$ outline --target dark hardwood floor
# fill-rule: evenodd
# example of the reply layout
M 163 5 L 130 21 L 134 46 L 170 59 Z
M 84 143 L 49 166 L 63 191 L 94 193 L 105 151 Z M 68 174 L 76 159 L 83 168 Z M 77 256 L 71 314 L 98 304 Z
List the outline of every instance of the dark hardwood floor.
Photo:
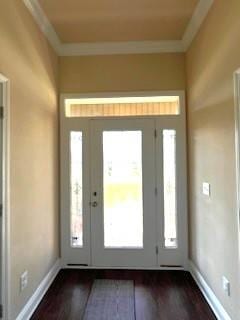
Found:
M 81 320 L 83 316 L 90 292 L 92 284 L 94 279 L 119 279 L 134 280 L 135 292 L 135 300 L 136 320 L 216 320 L 211 310 L 191 276 L 188 272 L 180 271 L 143 271 L 121 270 L 69 270 L 61 270 L 32 317 L 31 320 Z

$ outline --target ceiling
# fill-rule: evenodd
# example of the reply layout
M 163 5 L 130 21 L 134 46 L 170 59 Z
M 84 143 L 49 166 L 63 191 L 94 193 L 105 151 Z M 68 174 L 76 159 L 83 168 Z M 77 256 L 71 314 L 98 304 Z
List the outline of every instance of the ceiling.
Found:
M 181 40 L 184 34 L 199 0 L 100 0 L 37 0 L 62 43 L 81 43 L 86 42 L 90 43 L 109 42 L 134 41 L 151 41 L 174 40 Z
M 122 54 L 138 54 L 157 53 L 186 52 L 213 4 L 215 0 L 22 0 L 32 15 L 39 27 L 59 56 L 103 55 Z

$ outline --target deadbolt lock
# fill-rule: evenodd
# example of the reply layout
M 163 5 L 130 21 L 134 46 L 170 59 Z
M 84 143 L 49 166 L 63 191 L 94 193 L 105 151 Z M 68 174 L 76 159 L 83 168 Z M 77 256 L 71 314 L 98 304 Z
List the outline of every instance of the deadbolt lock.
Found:
M 98 203 L 95 201 L 91 203 L 92 207 L 97 207 Z

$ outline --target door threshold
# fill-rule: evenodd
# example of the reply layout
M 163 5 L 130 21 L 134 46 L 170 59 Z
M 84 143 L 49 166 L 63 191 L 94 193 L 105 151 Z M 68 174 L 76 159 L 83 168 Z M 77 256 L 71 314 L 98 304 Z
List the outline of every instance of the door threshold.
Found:
M 172 270 L 187 271 L 187 269 L 182 266 L 163 266 L 145 267 L 138 267 L 122 266 L 118 267 L 114 266 L 90 266 L 83 264 L 69 264 L 62 266 L 62 269 L 79 269 L 88 270 L 96 269 L 119 270 L 154 270 L 158 271 L 161 270 Z

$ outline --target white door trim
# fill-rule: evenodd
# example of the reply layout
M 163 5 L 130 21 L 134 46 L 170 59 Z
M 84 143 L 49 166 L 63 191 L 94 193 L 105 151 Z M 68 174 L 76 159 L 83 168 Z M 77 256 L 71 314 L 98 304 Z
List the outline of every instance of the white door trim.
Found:
M 237 214 L 238 236 L 238 255 L 239 277 L 239 282 L 240 280 L 240 69 L 239 69 L 234 72 L 234 91 L 235 113 L 235 144 L 236 152 L 235 150 L 236 156 L 236 172 L 237 196 L 236 200 L 237 200 Z
M 185 104 L 185 92 L 182 90 L 168 90 L 164 91 L 147 91 L 125 92 L 112 92 L 90 93 L 68 94 L 60 94 L 60 122 L 61 140 L 64 131 L 69 127 L 74 127 L 79 124 L 79 119 L 68 117 L 70 118 L 65 117 L 65 100 L 68 99 L 104 98 L 111 98 L 134 97 L 143 97 L 166 96 L 179 96 L 180 100 L 180 113 L 177 117 L 179 123 L 185 123 L 186 119 Z M 61 185 L 62 192 L 61 201 L 61 237 L 62 241 L 63 241 L 64 227 L 64 210 L 65 206 L 64 193 L 65 193 Z M 183 265 L 186 269 L 187 263 L 187 254 L 188 250 L 187 235 L 187 228 L 185 242 L 186 254 L 184 258 Z M 61 182 L 66 177 L 64 167 L 62 160 L 61 161 Z M 156 119 L 156 116 L 140 117 L 135 117 L 135 119 Z M 165 121 L 173 121 L 173 116 L 164 116 Z M 64 261 L 64 253 L 61 249 L 61 255 L 63 259 L 63 267 L 67 265 L 66 261 Z M 186 205 L 185 217 L 187 217 L 187 201 L 184 201 L 184 206 Z M 66 154 L 63 147 L 61 144 L 61 155 Z M 131 117 L 120 117 L 120 119 L 132 119 Z M 108 119 L 119 119 L 118 117 L 109 117 Z M 95 119 L 106 119 L 103 117 L 99 117 Z M 161 269 L 165 269 L 165 265 L 159 268 Z M 184 173 L 186 169 L 184 166 Z M 92 119 L 91 118 L 84 118 L 86 119 Z M 185 137 L 186 132 L 184 132 Z M 63 243 L 61 247 L 63 248 Z
M 4 109 L 3 128 L 3 219 L 2 217 L 3 225 L 2 239 L 3 249 L 3 264 L 2 273 L 3 295 L 2 293 L 3 301 L 3 319 L 5 320 L 10 319 L 10 182 L 10 130 L 10 80 L 0 73 L 0 82 L 3 86 L 3 105 Z

